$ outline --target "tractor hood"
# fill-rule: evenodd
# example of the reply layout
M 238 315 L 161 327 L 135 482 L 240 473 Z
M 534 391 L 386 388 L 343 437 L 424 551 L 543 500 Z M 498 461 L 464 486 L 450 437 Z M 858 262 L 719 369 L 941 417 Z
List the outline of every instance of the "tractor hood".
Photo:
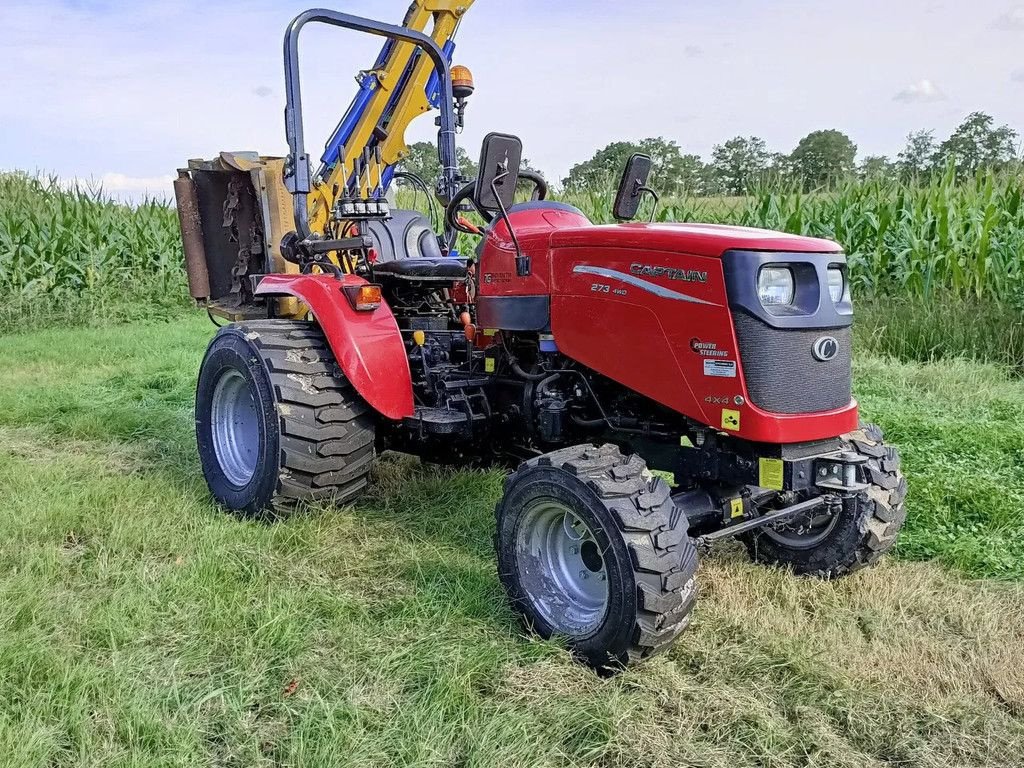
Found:
M 577 227 L 554 229 L 551 233 L 550 245 L 555 248 L 597 248 L 604 247 L 641 248 L 654 251 L 681 252 L 699 256 L 719 258 L 729 250 L 788 252 L 793 253 L 839 253 L 843 250 L 837 243 L 823 239 L 805 237 L 756 228 L 706 224 L 661 224 L 630 223 L 626 224 Z

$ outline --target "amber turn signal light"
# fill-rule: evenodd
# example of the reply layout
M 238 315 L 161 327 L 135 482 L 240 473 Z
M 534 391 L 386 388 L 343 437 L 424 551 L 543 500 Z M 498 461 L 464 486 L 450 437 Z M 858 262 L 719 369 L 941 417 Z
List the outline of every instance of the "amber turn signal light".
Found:
M 382 302 L 381 286 L 374 284 L 362 284 L 364 285 L 346 286 L 342 289 L 354 310 L 359 311 L 372 311 L 378 309 Z
M 475 88 L 472 74 L 468 68 L 462 65 L 454 65 L 450 70 L 453 92 L 453 96 L 457 99 L 466 99 L 473 93 Z

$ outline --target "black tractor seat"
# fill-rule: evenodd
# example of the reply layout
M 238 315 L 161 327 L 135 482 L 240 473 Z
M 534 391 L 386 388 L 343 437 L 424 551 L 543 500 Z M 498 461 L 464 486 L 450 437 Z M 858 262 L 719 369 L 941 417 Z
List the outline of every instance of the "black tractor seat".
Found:
M 465 279 L 467 272 L 467 260 L 443 257 L 438 240 L 431 228 L 429 219 L 416 210 L 393 209 L 391 219 L 384 221 L 370 221 L 366 232 L 372 237 L 377 260 L 372 269 L 375 279 L 388 279 L 415 282 L 448 282 Z
M 457 258 L 420 258 L 399 259 L 374 265 L 372 269 L 375 278 L 389 278 L 412 281 L 443 281 L 448 282 L 465 278 L 467 274 L 467 260 Z

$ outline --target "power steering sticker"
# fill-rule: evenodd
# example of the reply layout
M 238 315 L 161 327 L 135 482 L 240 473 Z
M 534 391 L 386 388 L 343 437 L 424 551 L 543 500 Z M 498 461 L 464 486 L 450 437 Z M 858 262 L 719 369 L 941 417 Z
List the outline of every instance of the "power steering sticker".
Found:
M 697 337 L 690 339 L 690 349 L 702 357 L 711 358 L 725 358 L 729 356 L 729 351 L 725 349 L 719 349 L 717 342 L 704 341 Z
M 737 374 L 737 365 L 735 361 L 708 359 L 703 360 L 704 375 L 709 377 L 728 378 L 736 378 Z

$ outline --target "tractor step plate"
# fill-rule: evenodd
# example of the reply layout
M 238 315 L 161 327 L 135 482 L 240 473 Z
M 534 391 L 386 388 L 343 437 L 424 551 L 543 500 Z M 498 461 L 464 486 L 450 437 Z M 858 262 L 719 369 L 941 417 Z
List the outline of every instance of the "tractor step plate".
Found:
M 437 434 L 454 434 L 471 431 L 473 422 L 483 421 L 484 416 L 476 413 L 471 421 L 465 412 L 442 408 L 420 407 L 416 408 L 415 416 L 405 418 L 405 424 L 424 433 Z

